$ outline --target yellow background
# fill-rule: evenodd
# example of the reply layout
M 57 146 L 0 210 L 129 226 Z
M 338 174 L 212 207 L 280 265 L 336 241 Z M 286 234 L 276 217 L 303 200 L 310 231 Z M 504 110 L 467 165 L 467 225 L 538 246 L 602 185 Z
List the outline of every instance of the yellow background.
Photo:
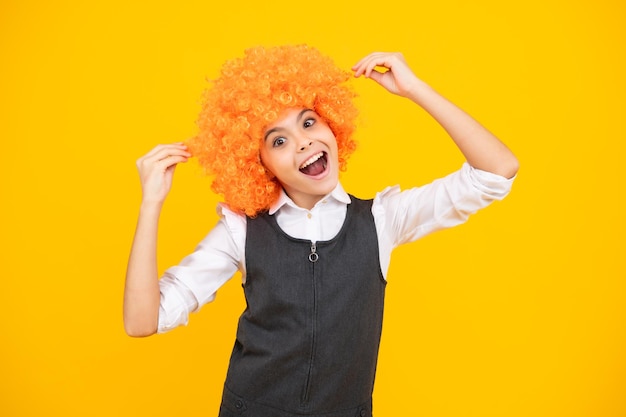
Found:
M 108 2 L 3 0 L 0 7 L 0 217 L 1 247 L 0 416 L 216 416 L 237 317 L 244 305 L 236 278 L 223 287 L 216 301 L 191 318 L 191 325 L 162 336 L 134 340 L 124 335 L 121 317 L 123 279 L 140 197 L 134 160 L 158 143 L 183 140 L 193 134 L 201 91 L 223 62 L 255 44 L 310 43 L 347 68 L 373 50 L 401 50 L 417 74 L 484 123 L 517 153 L 522 167 L 510 197 L 475 215 L 467 224 L 428 237 L 396 250 L 390 272 L 385 323 L 374 402 L 376 416 L 626 416 L 626 274 L 624 205 L 626 8 L 623 2 L 531 0 L 522 2 L 445 0 L 429 2 L 253 1 Z M 358 132 L 360 147 L 341 180 L 349 191 L 366 198 L 388 184 L 419 185 L 458 168 L 463 159 L 439 127 L 418 108 L 364 80 L 356 80 L 363 122 Z M 216 221 L 214 207 L 218 200 L 193 162 L 179 169 L 161 220 L 159 267 L 166 268 L 191 251 Z

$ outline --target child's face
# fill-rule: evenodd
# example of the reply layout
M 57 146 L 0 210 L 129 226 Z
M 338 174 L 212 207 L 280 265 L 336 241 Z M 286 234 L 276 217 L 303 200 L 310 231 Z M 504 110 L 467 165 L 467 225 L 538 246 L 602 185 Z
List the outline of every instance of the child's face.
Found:
M 339 175 L 338 152 L 335 136 L 325 121 L 313 110 L 296 108 L 284 111 L 277 121 L 266 127 L 264 138 L 260 148 L 260 155 L 263 164 L 279 181 L 289 197 L 300 207 L 310 209 L 322 198 L 333 190 L 337 184 Z

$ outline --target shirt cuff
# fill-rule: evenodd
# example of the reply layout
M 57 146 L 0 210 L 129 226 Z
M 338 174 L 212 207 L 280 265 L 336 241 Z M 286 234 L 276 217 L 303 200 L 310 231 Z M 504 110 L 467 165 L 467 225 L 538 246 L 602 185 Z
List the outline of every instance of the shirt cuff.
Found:
M 157 333 L 164 333 L 181 325 L 187 325 L 190 312 L 196 310 L 198 306 L 197 300 L 191 291 L 173 276 L 165 275 L 159 282 L 161 296 L 160 302 Z
M 482 193 L 486 194 L 496 200 L 502 200 L 508 195 L 512 187 L 512 184 L 517 175 L 509 178 L 473 167 L 466 162 L 462 166 L 462 173 L 469 176 L 472 186 L 474 187 Z

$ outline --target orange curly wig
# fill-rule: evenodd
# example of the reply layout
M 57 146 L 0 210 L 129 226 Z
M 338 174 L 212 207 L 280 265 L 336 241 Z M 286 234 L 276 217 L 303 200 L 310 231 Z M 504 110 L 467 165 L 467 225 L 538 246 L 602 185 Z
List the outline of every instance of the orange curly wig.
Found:
M 275 121 L 286 108 L 310 108 L 326 121 L 336 137 L 339 153 L 340 170 L 345 170 L 347 159 L 357 147 L 352 135 L 356 127 L 357 109 L 353 102 L 356 93 L 346 84 L 352 74 L 337 67 L 330 58 L 323 55 L 315 48 L 305 45 L 272 47 L 255 47 L 246 50 L 243 58 L 230 59 L 222 66 L 220 75 L 204 93 L 198 124 L 199 133 L 187 143 L 191 151 L 207 174 L 214 176 L 211 189 L 222 196 L 231 209 L 253 216 L 268 209 L 278 198 L 281 188 L 280 183 L 266 170 L 261 161 L 259 151 L 266 126 Z

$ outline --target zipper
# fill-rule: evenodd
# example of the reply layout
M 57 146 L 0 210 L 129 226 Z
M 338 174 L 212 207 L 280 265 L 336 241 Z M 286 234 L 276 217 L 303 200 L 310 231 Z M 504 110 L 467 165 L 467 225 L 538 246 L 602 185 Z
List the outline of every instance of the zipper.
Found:
M 319 260 L 319 256 L 316 252 L 316 243 L 312 241 L 311 244 L 311 252 L 308 257 L 309 261 L 313 263 L 317 262 L 318 258 Z
M 311 325 L 311 348 L 309 362 L 309 367 L 305 383 L 301 404 L 302 407 L 306 406 L 308 402 L 315 354 L 316 344 L 316 337 L 317 301 L 316 284 L 315 263 L 320 258 L 316 250 L 316 243 L 312 241 L 311 244 L 311 251 L 307 259 L 311 262 L 311 267 L 313 290 L 312 292 L 313 296 L 313 309 Z

